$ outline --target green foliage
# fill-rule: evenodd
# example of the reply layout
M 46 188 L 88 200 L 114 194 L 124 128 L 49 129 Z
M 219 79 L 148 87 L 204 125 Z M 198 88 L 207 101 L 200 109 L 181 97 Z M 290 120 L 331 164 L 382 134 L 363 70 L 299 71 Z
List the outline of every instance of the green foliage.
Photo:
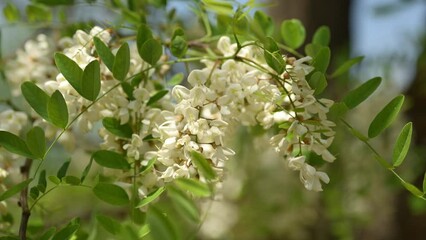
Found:
M 67 161 L 62 164 L 62 165 L 59 169 L 56 176 L 59 180 L 63 178 L 66 174 L 68 170 L 70 163 L 70 161 Z M 56 179 L 53 181 L 57 181 Z
M 34 156 L 41 159 L 45 157 L 44 156 L 46 149 L 46 143 L 44 131 L 42 128 L 36 126 L 31 129 L 27 134 L 26 143 L 29 149 Z
M 363 59 L 365 57 L 361 56 L 360 57 L 356 57 L 348 60 L 342 64 L 339 68 L 336 69 L 334 73 L 332 73 L 331 77 L 334 78 L 340 76 L 346 72 L 353 66 L 356 64 L 360 63 Z
M 376 116 L 371 123 L 368 130 L 368 136 L 369 138 L 373 138 L 377 136 L 384 130 L 394 121 L 398 114 L 402 106 L 404 101 L 404 97 L 403 95 L 399 95 L 389 102 Z
M 42 170 L 39 175 L 39 177 L 37 187 L 40 192 L 44 193 L 46 190 L 47 185 L 46 176 L 46 170 Z
M 47 108 L 48 103 L 50 99 L 50 97 L 41 89 L 34 83 L 32 82 L 24 82 L 21 86 L 21 91 L 24 97 L 31 107 L 44 119 L 48 121 L 49 120 Z
M 100 77 L 100 67 L 99 62 L 97 60 L 90 62 L 85 68 L 82 77 L 82 82 L 81 86 L 82 90 L 81 95 L 85 98 L 91 101 L 95 100 L 99 94 L 101 86 Z
M 26 14 L 29 22 L 47 22 L 52 20 L 52 14 L 49 8 L 41 4 L 30 4 L 26 6 Z
M 99 182 L 93 189 L 94 194 L 101 200 L 107 203 L 114 205 L 118 205 L 120 206 L 129 204 L 129 198 L 125 190 L 121 187 L 114 184 Z
M 79 93 L 81 93 L 81 80 L 83 75 L 83 71 L 72 59 L 68 58 L 65 54 L 61 53 L 56 53 L 54 57 L 56 65 L 65 78 L 75 90 Z
M 184 217 L 186 217 L 194 222 L 198 222 L 200 219 L 200 214 L 196 205 L 194 201 L 186 194 L 178 189 L 174 187 L 170 186 L 167 190 L 168 197 L 172 199 L 172 203 L 175 205 L 175 209 Z
M 309 78 L 308 82 L 312 89 L 316 89 L 315 90 L 314 94 L 317 95 L 323 92 L 327 86 L 327 81 L 325 76 L 322 72 L 316 71 L 318 72 L 313 73 L 311 77 Z
M 216 174 L 214 170 L 212 168 L 207 159 L 200 153 L 196 151 L 191 151 L 191 158 L 194 164 L 204 177 L 208 180 L 213 180 L 215 177 L 216 179 Z
M 3 14 L 8 22 L 15 22 L 19 20 L 20 19 L 20 15 L 19 10 L 15 5 L 9 2 L 8 2 L 4 8 L 3 9 Z
M 151 38 L 146 41 L 142 46 L 140 52 L 141 52 L 141 56 L 143 60 L 152 65 L 156 64 L 160 58 L 163 52 L 162 46 L 160 42 L 155 39 Z
M 318 71 L 323 72 L 321 73 L 326 73 L 326 71 L 330 62 L 331 54 L 330 49 L 327 47 L 322 47 L 318 52 L 313 58 L 312 66 Z
M 147 216 L 147 223 L 148 223 L 151 230 L 151 236 L 153 240 L 174 240 L 178 239 L 178 236 L 175 229 L 174 228 L 172 223 L 168 217 L 163 214 L 161 210 L 156 207 L 152 206 L 151 206 L 148 211 Z
M 367 81 L 355 89 L 350 91 L 344 98 L 343 101 L 349 109 L 351 109 L 357 106 L 364 101 L 377 89 L 381 82 L 381 78 L 380 77 L 376 77 Z
M 168 92 L 168 90 L 161 90 L 159 91 L 151 97 L 150 98 L 147 103 L 147 106 L 150 106 L 154 104 L 164 97 Z
M 172 37 L 170 49 L 172 54 L 176 57 L 180 58 L 184 57 L 188 48 L 188 46 L 183 29 L 179 28 L 175 30 Z
M 300 20 L 296 19 L 289 19 L 291 20 L 286 20 L 282 22 L 281 27 L 281 36 L 283 39 L 286 45 L 294 49 L 296 49 L 300 47 L 304 42 L 306 37 L 306 32 L 304 27 Z
M 93 39 L 95 46 L 97 52 L 99 56 L 103 62 L 112 73 L 113 69 L 115 58 L 111 51 L 105 43 L 97 37 L 94 37 Z
M 178 73 L 176 74 L 171 78 L 170 79 L 167 83 L 169 86 L 173 86 L 178 85 L 183 81 L 184 77 L 183 73 Z
M 25 141 L 18 136 L 6 131 L 0 131 L 0 145 L 10 152 L 26 157 L 31 159 L 35 158 L 25 142 Z
M 120 124 L 120 121 L 116 119 L 111 117 L 107 117 L 102 120 L 102 123 L 105 128 L 106 129 L 113 134 L 119 137 L 126 138 L 131 138 L 133 131 L 129 123 L 124 124 Z
M 115 169 L 128 170 L 130 169 L 130 165 L 127 161 L 125 157 L 121 154 L 112 151 L 106 150 L 100 150 L 98 151 L 97 151 L 92 154 L 92 158 L 100 165 L 104 167 Z
M 393 151 L 393 158 L 392 156 L 393 162 L 393 166 L 396 167 L 400 165 L 404 160 L 408 152 L 410 146 L 412 133 L 412 123 L 410 122 L 404 126 L 399 135 L 395 144 Z
M 265 13 L 261 11 L 256 11 L 253 18 L 253 22 L 250 26 L 252 30 L 258 38 L 262 40 L 267 36 L 272 36 L 274 32 L 275 26 L 273 21 L 272 18 Z
M 115 78 L 121 81 L 124 81 L 126 77 L 130 67 L 130 50 L 128 44 L 129 43 L 124 43 L 119 49 L 115 57 L 112 72 Z
M 68 121 L 68 109 L 65 101 L 62 95 L 59 90 L 56 90 L 52 95 L 48 103 L 47 108 L 48 113 L 49 121 L 56 126 L 64 129 L 67 127 Z
M 31 183 L 33 179 L 28 179 L 11 187 L 0 195 L 0 201 L 6 200 L 7 199 L 22 191 L 25 188 Z
M 278 46 L 274 39 L 270 37 L 266 37 L 265 41 L 263 42 L 264 48 L 264 55 L 266 62 L 277 74 L 281 74 L 284 72 L 285 64 L 284 59 L 283 59 Z
M 66 240 L 71 239 L 80 227 L 80 225 L 78 224 L 70 223 L 65 227 L 57 232 L 52 238 L 52 240 Z
M 194 196 L 203 197 L 208 197 L 212 194 L 210 189 L 209 189 L 208 185 L 197 180 L 184 178 L 180 178 L 175 181 L 176 185 L 183 190 L 187 191 L 194 195 Z
M 107 231 L 112 234 L 115 235 L 119 234 L 121 231 L 122 227 L 121 223 L 114 219 L 110 217 L 104 215 L 98 214 L 96 217 L 96 219 L 101 226 Z
M 219 15 L 231 15 L 234 13 L 232 4 L 230 1 L 218 0 L 201 0 L 202 4 L 203 2 L 203 7 L 207 10 L 212 11 L 218 14 Z
M 152 202 L 161 196 L 161 195 L 166 189 L 165 187 L 161 187 L 157 189 L 149 194 L 137 204 L 136 208 L 140 208 L 145 206 Z
M 320 26 L 315 32 L 313 36 L 312 43 L 318 45 L 323 46 L 325 47 L 329 45 L 330 41 L 330 31 L 329 27 L 325 26 Z

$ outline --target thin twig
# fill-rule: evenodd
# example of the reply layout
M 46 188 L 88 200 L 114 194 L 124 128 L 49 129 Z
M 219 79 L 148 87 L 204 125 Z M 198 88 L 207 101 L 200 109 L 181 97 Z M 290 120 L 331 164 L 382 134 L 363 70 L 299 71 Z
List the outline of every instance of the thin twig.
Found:
M 28 186 L 26 186 L 21 192 L 19 203 L 19 204 L 22 209 L 20 227 L 19 232 L 19 236 L 21 240 L 26 240 L 26 234 L 29 218 L 31 214 L 30 210 L 28 206 Z M 27 158 L 24 165 L 22 166 L 20 170 L 24 181 L 28 179 L 29 178 L 29 174 L 32 163 L 32 159 Z

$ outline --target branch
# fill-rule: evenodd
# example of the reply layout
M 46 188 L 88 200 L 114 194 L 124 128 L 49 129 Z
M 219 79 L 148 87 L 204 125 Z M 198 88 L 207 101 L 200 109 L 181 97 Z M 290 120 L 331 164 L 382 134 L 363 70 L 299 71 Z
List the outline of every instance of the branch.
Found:
M 28 187 L 27 185 L 21 192 L 19 203 L 19 204 L 22 209 L 21 219 L 19 232 L 19 236 L 21 240 L 26 240 L 26 234 L 29 218 L 31 214 L 30 210 L 28 206 Z M 24 181 L 28 179 L 30 170 L 32 164 L 32 160 L 27 158 L 24 165 L 22 166 L 20 170 Z

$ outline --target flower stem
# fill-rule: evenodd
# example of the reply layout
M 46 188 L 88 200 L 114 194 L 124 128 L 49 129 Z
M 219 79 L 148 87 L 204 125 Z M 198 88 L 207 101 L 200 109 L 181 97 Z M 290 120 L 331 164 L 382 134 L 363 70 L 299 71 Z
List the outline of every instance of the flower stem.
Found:
M 19 204 L 22 209 L 20 226 L 19 231 L 19 237 L 21 240 L 25 240 L 27 239 L 26 235 L 29 218 L 31 214 L 31 212 L 28 206 L 28 186 L 26 186 L 21 192 L 19 203 Z M 32 159 L 27 158 L 24 165 L 22 166 L 20 170 L 23 177 L 24 181 L 28 179 L 29 178 L 29 174 L 32 163 Z

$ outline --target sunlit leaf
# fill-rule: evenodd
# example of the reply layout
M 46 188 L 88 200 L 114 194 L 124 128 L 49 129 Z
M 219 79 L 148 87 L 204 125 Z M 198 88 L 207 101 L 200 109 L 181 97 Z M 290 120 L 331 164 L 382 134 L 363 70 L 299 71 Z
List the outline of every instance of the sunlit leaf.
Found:
M 14 185 L 8 189 L 0 195 L 0 201 L 6 200 L 7 199 L 13 196 L 18 193 L 26 187 L 31 183 L 32 179 L 28 179 L 24 181 L 15 185 Z
M 117 79 L 121 81 L 124 81 L 126 77 L 130 67 L 130 51 L 128 43 L 123 43 L 123 44 L 119 49 L 116 54 L 113 66 L 113 71 L 112 69 L 113 76 Z
M 99 94 L 101 86 L 100 77 L 100 66 L 98 60 L 93 60 L 95 61 L 90 62 L 85 68 L 83 73 L 81 85 L 82 88 L 81 93 L 82 97 L 83 97 L 91 101 L 95 100 Z
M 399 95 L 389 102 L 376 116 L 371 123 L 368 130 L 368 137 L 371 138 L 378 136 L 382 131 L 389 127 L 392 122 L 394 121 L 398 114 L 402 106 L 404 101 L 404 97 L 403 95 Z
M 286 20 L 282 22 L 281 27 L 281 35 L 286 45 L 294 49 L 298 48 L 304 43 L 306 35 L 306 32 L 304 27 L 300 20 L 296 19 L 289 19 L 291 20 Z
M 32 153 L 23 139 L 22 139 L 18 136 L 6 131 L 0 131 L 0 146 L 4 147 L 7 151 L 32 159 L 36 157 L 32 154 Z
M 48 114 L 50 122 L 56 126 L 65 129 L 68 123 L 68 109 L 65 101 L 60 91 L 56 90 L 52 95 L 48 103 Z
M 114 205 L 125 205 L 129 204 L 129 198 L 125 190 L 122 188 L 114 184 L 99 182 L 93 189 L 94 194 L 101 200 L 107 203 Z
M 42 159 L 44 156 L 46 149 L 46 143 L 44 131 L 43 129 L 37 126 L 34 126 L 27 134 L 26 143 L 28 148 L 35 157 Z
M 3 9 L 3 14 L 8 22 L 15 22 L 19 20 L 20 16 L 19 10 L 15 5 L 10 2 L 9 1 Z
M 80 226 L 77 224 L 70 224 L 68 225 L 59 231 L 53 236 L 52 240 L 67 240 L 71 239 L 72 236 L 73 238 L 74 233 L 76 233 Z
M 275 40 L 270 37 L 266 37 L 263 43 L 264 47 L 264 55 L 266 62 L 273 70 L 279 74 L 281 74 L 284 72 L 285 64 L 284 60 L 276 43 Z
M 380 77 L 376 77 L 367 81 L 355 89 L 351 90 L 343 99 L 343 101 L 349 109 L 351 109 L 355 107 L 361 103 L 365 100 L 377 89 L 381 82 L 381 78 Z
M 50 99 L 49 95 L 47 94 L 34 83 L 32 82 L 24 82 L 21 86 L 21 91 L 24 97 L 31 107 L 44 119 L 48 121 L 49 121 L 47 109 L 47 106 Z
M 400 165 L 404 160 L 408 152 L 410 146 L 412 134 L 412 123 L 410 122 L 404 126 L 399 135 L 395 144 L 393 151 L 393 158 L 392 156 L 393 162 L 393 166 L 396 167 Z
M 105 150 L 101 150 L 97 151 L 92 154 L 92 158 L 100 165 L 104 167 L 115 169 L 128 170 L 130 169 L 130 165 L 122 154 L 117 153 L 113 151 Z
M 184 77 L 183 73 L 178 73 L 176 74 L 171 78 L 170 79 L 167 83 L 169 86 L 173 86 L 178 85 L 183 81 Z
M 201 2 L 203 3 L 206 10 L 212 11 L 220 15 L 232 15 L 234 12 L 232 4 L 230 1 L 220 0 L 202 0 Z
M 207 184 L 203 183 L 198 180 L 185 178 L 180 178 L 175 180 L 176 185 L 183 190 L 185 190 L 191 193 L 196 196 L 201 197 L 208 197 L 211 195 L 211 191 Z
M 323 92 L 324 90 L 327 86 L 327 81 L 324 74 L 322 72 L 316 71 L 318 72 L 313 73 L 308 82 L 311 87 L 311 88 L 315 90 L 314 94 L 317 95 Z
M 196 151 L 191 151 L 191 157 L 192 161 L 195 165 L 199 171 L 207 180 L 211 180 L 215 178 L 216 177 L 216 173 L 215 172 L 208 161 L 207 160 L 202 154 Z
M 315 70 L 319 71 L 323 73 L 326 73 L 326 71 L 330 62 L 331 53 L 329 48 L 327 47 L 322 47 L 320 51 L 314 56 L 313 60 L 312 65 L 315 69 Z
M 26 6 L 26 14 L 29 22 L 49 21 L 52 19 L 52 14 L 50 10 L 50 9 L 43 5 L 39 4 L 30 4 Z
M 144 207 L 145 206 L 157 199 L 157 198 L 161 196 L 161 194 L 165 191 L 165 187 L 161 187 L 157 189 L 149 194 L 137 204 L 136 208 Z
M 365 58 L 362 56 L 358 56 L 360 57 L 357 57 L 350 59 L 345 62 L 340 66 L 335 71 L 331 76 L 332 78 L 337 77 L 343 74 L 348 71 L 351 67 L 357 64 L 363 60 Z
M 63 182 L 67 184 L 73 185 L 77 186 L 75 185 L 80 185 L 81 183 L 81 182 L 80 178 L 79 178 L 75 176 L 67 175 L 69 176 L 66 176 L 62 178 L 62 182 Z
M 330 30 L 328 26 L 320 26 L 315 32 L 313 36 L 312 42 L 313 44 L 317 44 L 323 46 L 328 46 L 330 42 Z

